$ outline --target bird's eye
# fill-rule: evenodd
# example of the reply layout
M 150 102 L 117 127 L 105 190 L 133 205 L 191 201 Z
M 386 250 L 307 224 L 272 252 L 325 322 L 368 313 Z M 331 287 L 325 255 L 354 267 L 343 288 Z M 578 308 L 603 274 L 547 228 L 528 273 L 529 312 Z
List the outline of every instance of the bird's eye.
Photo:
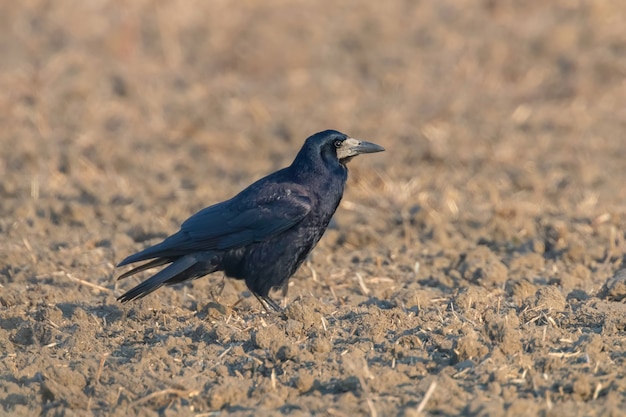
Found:
M 342 146 L 343 141 L 339 140 L 335 140 L 334 143 L 333 143 L 336 148 L 338 148 Z

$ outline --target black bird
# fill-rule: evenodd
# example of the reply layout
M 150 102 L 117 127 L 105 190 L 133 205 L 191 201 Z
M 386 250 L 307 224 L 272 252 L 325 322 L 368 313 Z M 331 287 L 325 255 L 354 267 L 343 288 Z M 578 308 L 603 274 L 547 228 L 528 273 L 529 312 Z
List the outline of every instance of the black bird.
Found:
M 152 260 L 121 275 L 121 279 L 151 268 L 170 264 L 117 299 L 124 302 L 143 297 L 164 285 L 170 285 L 201 277 L 216 271 L 224 271 L 226 276 L 245 280 L 246 285 L 266 309 L 280 310 L 278 304 L 268 296 L 271 289 L 281 289 L 286 297 L 288 281 L 322 236 L 342 198 L 348 171 L 346 165 L 355 155 L 385 151 L 379 145 L 351 138 L 337 131 L 329 130 L 315 134 L 307 139 L 292 164 L 257 181 L 232 198 L 199 211 L 184 222 L 180 230 L 160 243 L 128 257 L 119 263 L 117 267 L 141 261 Z

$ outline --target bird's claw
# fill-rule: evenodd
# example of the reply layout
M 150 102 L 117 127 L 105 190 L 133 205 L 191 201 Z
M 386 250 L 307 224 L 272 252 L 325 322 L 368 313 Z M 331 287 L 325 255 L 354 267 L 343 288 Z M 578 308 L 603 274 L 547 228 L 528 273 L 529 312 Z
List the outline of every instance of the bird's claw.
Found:
M 273 311 L 278 312 L 282 312 L 283 310 L 276 302 L 267 296 L 257 295 L 259 294 L 254 294 L 259 301 L 263 306 L 268 313 L 270 313 Z

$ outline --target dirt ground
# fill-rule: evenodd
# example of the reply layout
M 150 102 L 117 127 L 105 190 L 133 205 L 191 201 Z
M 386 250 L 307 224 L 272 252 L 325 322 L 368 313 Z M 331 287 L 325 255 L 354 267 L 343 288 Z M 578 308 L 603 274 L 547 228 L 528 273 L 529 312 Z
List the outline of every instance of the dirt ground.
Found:
M 620 271 L 626 260 L 626 3 L 615 1 L 342 1 L 112 1 L 27 0 L 0 4 L 0 416 L 118 416 L 317 415 L 618 416 L 626 410 L 626 271 Z M 306 136 L 329 127 L 384 145 L 388 151 L 352 160 L 347 190 L 333 226 L 291 281 L 289 304 L 284 316 L 266 313 L 240 282 L 213 275 L 186 285 L 163 289 L 138 302 L 122 305 L 114 299 L 147 275 L 117 282 L 116 262 L 177 230 L 180 222 L 199 209 L 230 197 L 257 178 L 290 163 Z

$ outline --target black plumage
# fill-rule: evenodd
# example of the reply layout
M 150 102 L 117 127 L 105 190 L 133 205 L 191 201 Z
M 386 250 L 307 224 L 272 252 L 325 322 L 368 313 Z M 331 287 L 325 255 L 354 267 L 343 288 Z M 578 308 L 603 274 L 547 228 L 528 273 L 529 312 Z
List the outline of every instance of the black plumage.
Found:
M 179 231 L 162 242 L 124 259 L 118 266 L 147 260 L 151 260 L 121 275 L 120 279 L 154 267 L 170 264 L 117 299 L 124 302 L 143 297 L 160 287 L 198 278 L 216 271 L 224 271 L 226 276 L 244 280 L 249 289 L 267 309 L 279 310 L 278 304 L 269 297 L 270 290 L 282 288 L 285 295 L 288 281 L 319 240 L 326 229 L 342 197 L 348 173 L 346 163 L 357 154 L 383 151 L 382 146 L 351 138 L 340 132 L 328 130 L 309 137 L 290 166 L 273 173 L 257 181 L 232 198 L 199 211 L 184 222 Z

